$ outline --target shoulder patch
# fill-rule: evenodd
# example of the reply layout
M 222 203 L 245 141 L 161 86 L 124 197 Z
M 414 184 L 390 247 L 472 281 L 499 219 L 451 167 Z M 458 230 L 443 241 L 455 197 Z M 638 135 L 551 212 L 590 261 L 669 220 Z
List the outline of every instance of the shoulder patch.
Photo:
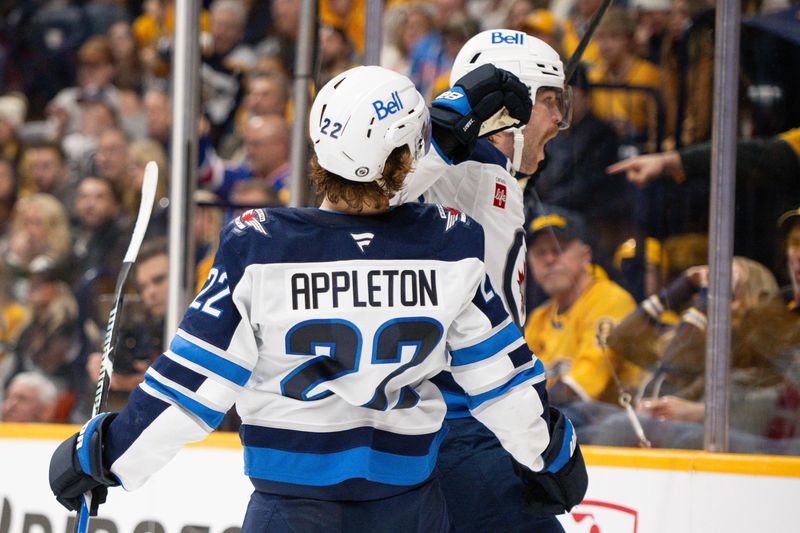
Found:
M 451 229 L 458 223 L 463 223 L 464 225 L 469 226 L 469 219 L 466 214 L 454 208 L 449 207 L 445 207 L 439 204 L 436 204 L 440 218 L 446 220 L 445 233 Z
M 610 318 L 601 318 L 597 323 L 595 335 L 597 344 L 601 349 L 607 349 L 607 341 L 610 334 L 614 327 L 614 321 Z
M 234 220 L 234 233 L 239 234 L 244 234 L 248 228 L 252 228 L 259 233 L 265 236 L 269 236 L 269 234 L 264 226 L 267 218 L 266 210 L 262 208 L 247 210 Z

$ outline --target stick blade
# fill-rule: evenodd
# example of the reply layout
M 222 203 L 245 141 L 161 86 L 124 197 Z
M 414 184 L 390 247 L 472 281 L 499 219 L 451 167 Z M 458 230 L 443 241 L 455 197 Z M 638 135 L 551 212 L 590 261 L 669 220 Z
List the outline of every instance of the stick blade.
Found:
M 134 262 L 145 235 L 147 227 L 152 211 L 155 198 L 158 181 L 158 165 L 153 161 L 149 161 L 145 168 L 139 210 L 130 243 L 122 262 Z

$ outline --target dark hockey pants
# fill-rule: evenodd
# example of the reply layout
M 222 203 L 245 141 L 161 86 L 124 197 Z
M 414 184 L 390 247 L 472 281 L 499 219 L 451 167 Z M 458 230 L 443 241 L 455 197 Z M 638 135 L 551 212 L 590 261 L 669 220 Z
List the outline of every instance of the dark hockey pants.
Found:
M 473 417 L 447 420 L 449 431 L 440 448 L 438 462 L 439 477 L 446 500 L 450 518 L 456 533 L 518 532 L 535 533 L 564 533 L 564 529 L 555 517 L 535 517 L 522 511 L 522 483 L 514 471 L 510 456 L 492 433 Z
M 451 529 L 444 499 L 438 480 L 434 479 L 420 487 L 392 497 L 369 501 L 329 501 L 277 495 L 256 491 L 252 495 L 248 506 L 241 533 L 381 533 L 450 533 Z

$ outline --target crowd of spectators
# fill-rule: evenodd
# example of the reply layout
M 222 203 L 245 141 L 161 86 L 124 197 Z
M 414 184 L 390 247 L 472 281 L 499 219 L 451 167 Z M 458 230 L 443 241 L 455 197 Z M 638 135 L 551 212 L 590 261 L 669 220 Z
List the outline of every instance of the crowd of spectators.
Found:
M 714 0 L 633 0 L 619 3 L 605 14 L 572 80 L 573 125 L 547 145 L 545 165 L 525 184 L 529 257 L 526 339 L 548 368 L 553 397 L 585 431 L 586 442 L 636 445 L 638 436 L 617 400 L 629 392 L 654 445 L 696 447 L 703 410 L 702 386 L 710 153 L 714 63 Z M 172 0 L 6 1 L 0 8 L 0 398 L 4 421 L 83 422 L 89 412 L 110 296 L 137 207 L 144 164 L 155 159 L 162 174 L 150 228 L 135 271 L 135 288 L 125 305 L 110 403 L 118 408 L 163 346 L 166 293 L 168 191 L 173 113 L 169 88 L 176 8 Z M 736 215 L 733 370 L 736 443 L 740 450 L 797 453 L 791 442 L 798 420 L 798 314 L 800 272 L 797 242 L 800 162 L 800 107 L 790 96 L 799 88 L 785 68 L 800 58 L 799 46 L 744 24 L 739 119 L 740 144 Z M 220 225 L 246 207 L 288 205 L 290 187 L 290 128 L 297 117 L 291 97 L 300 10 L 300 0 L 216 0 L 202 2 L 200 29 L 198 202 L 194 220 L 198 291 L 206 278 Z M 452 58 L 470 37 L 486 29 L 509 28 L 543 39 L 569 59 L 601 0 L 390 0 L 384 3 L 381 64 L 410 77 L 428 100 L 447 88 Z M 320 0 L 313 87 L 362 62 L 364 52 L 365 0 Z M 743 3 L 744 19 L 794 7 L 778 1 Z M 784 333 L 770 343 L 771 327 L 765 317 Z M 780 414 L 758 419 L 757 406 Z M 678 437 L 663 425 L 682 423 Z M 762 45 L 771 56 L 753 56 Z M 786 211 L 779 232 L 774 223 Z

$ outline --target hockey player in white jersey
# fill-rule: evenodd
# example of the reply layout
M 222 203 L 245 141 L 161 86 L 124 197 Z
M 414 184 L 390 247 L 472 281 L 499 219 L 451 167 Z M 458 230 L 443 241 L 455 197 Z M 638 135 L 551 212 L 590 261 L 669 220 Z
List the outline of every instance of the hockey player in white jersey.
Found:
M 517 326 L 523 328 L 525 321 L 525 288 L 526 258 L 523 191 L 517 180 L 534 174 L 544 156 L 544 144 L 570 125 L 570 94 L 565 82 L 563 65 L 556 51 L 539 39 L 513 30 L 489 30 L 472 37 L 457 54 L 451 73 L 451 83 L 487 62 L 513 73 L 529 87 L 534 104 L 531 119 L 524 127 L 499 133 L 489 139 L 479 139 L 470 154 L 455 152 L 463 160 L 450 162 L 445 154 L 430 153 L 408 179 L 401 198 L 407 201 L 421 196 L 427 201 L 453 206 L 469 215 L 484 227 L 486 269 L 492 284 Z M 441 446 L 439 467 L 443 487 L 456 533 L 495 531 L 534 531 L 538 533 L 562 532 L 563 528 L 554 516 L 570 509 L 557 505 L 542 487 L 525 487 L 520 480 L 511 475 L 512 465 L 507 453 L 494 436 L 470 415 L 465 394 L 448 373 L 434 379 L 447 399 L 449 432 Z M 449 90 L 435 101 L 447 105 L 460 100 Z M 502 116 L 490 122 L 495 127 Z
M 242 215 L 222 230 L 217 258 L 205 286 L 190 305 L 167 352 L 153 364 L 121 413 L 98 415 L 55 451 L 50 468 L 50 485 L 59 502 L 75 510 L 81 494 L 91 490 L 98 502 L 104 501 L 108 486 L 139 487 L 175 455 L 183 444 L 205 438 L 234 402 L 241 419 L 246 472 L 255 487 L 242 528 L 243 532 L 270 531 L 449 531 L 449 518 L 434 470 L 446 406 L 431 378 L 448 365 L 466 394 L 472 415 L 492 429 L 517 463 L 521 476 L 533 479 L 563 470 L 565 464 L 585 469 L 569 423 L 548 407 L 542 364 L 532 356 L 485 273 L 483 228 L 459 211 L 436 205 L 410 204 L 390 209 L 388 201 L 401 186 L 411 166 L 426 153 L 432 127 L 424 101 L 407 78 L 379 67 L 361 67 L 344 72 L 320 90 L 310 113 L 310 130 L 315 149 L 311 177 L 325 197 L 320 209 L 255 209 Z M 524 85 L 508 73 L 488 65 L 468 74 L 457 84 L 469 106 L 458 112 L 439 112 L 434 121 L 434 141 L 446 156 L 478 135 L 481 124 L 503 107 L 518 121 L 527 122 L 531 107 Z M 587 485 L 584 481 L 565 485 L 565 499 L 579 500 Z

